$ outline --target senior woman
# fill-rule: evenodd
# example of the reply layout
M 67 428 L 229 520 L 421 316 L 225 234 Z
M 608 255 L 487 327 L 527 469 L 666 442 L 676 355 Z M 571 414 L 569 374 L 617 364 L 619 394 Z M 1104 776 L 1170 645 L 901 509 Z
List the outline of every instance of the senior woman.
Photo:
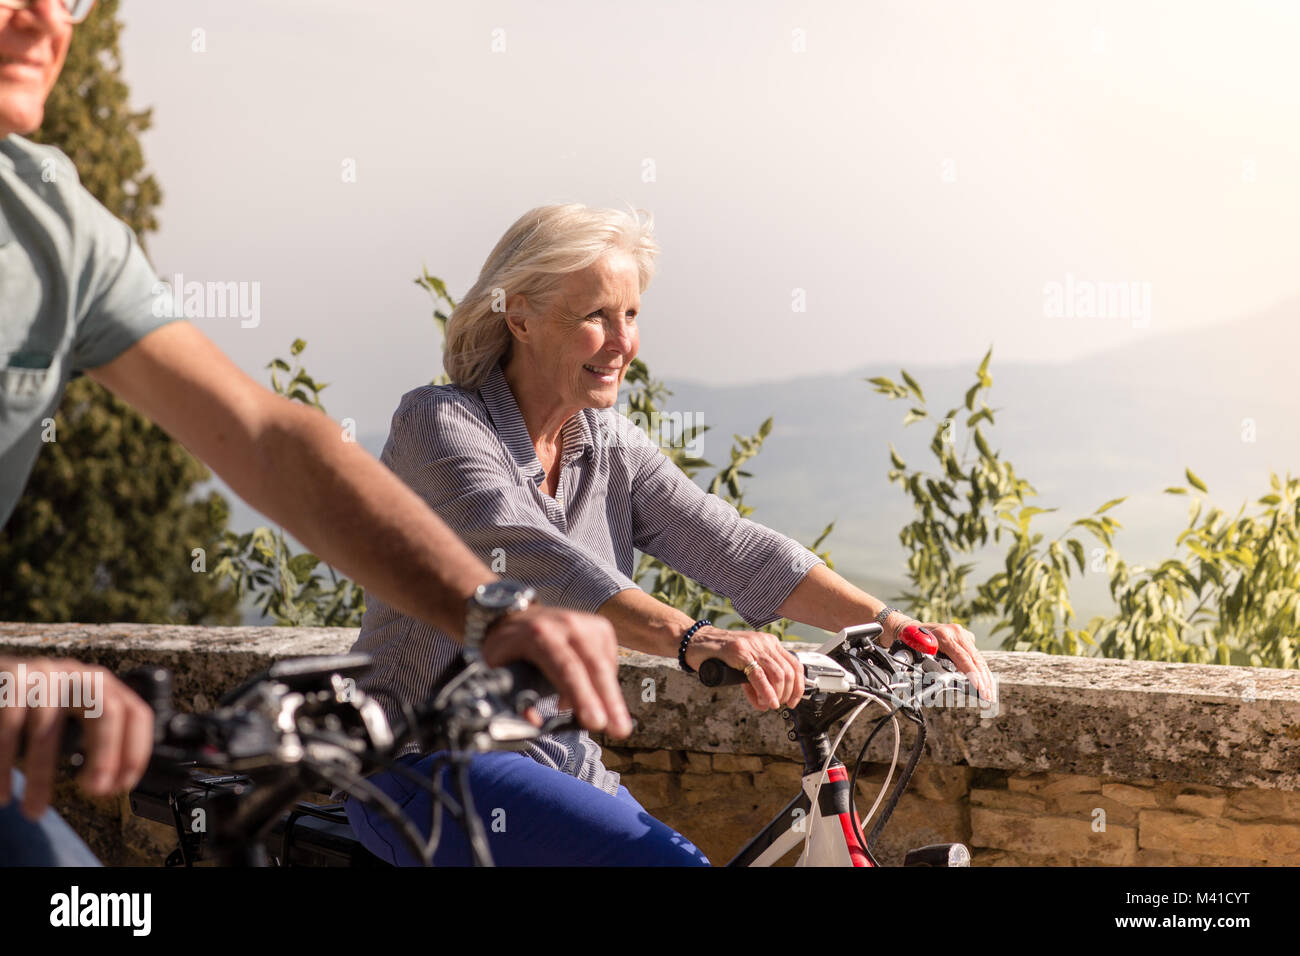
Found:
M 531 588 L 547 603 L 600 613 L 611 621 L 623 646 L 680 660 L 689 671 L 714 656 L 749 674 L 745 695 L 760 711 L 795 704 L 803 693 L 803 672 L 775 636 L 751 630 L 723 630 L 657 601 L 634 584 L 634 548 L 650 554 L 728 598 L 752 628 L 786 617 L 831 631 L 880 618 L 887 641 L 911 619 L 850 584 L 792 539 L 739 516 L 734 508 L 697 487 L 636 426 L 614 410 L 621 383 L 639 348 L 640 297 L 651 279 L 657 249 L 649 221 L 624 212 L 568 204 L 539 207 L 523 215 L 502 237 L 448 323 L 444 364 L 452 385 L 418 388 L 402 397 L 382 459 L 497 571 Z M 474 802 L 488 821 L 490 851 L 500 864 L 707 864 L 695 846 L 644 811 L 600 760 L 600 750 L 583 731 L 546 737 L 523 753 L 496 753 L 474 758 L 470 777 Z M 355 650 L 372 654 L 376 664 L 362 685 L 393 715 L 403 700 L 422 701 L 461 649 L 450 636 L 372 599 Z M 415 861 L 382 818 L 349 799 L 347 812 L 364 845 L 392 863 Z M 954 624 L 932 625 L 942 649 L 988 693 L 993 680 L 968 631 Z M 404 806 L 418 826 L 429 826 L 428 796 L 395 773 L 382 773 L 372 780 Z M 434 862 L 443 865 L 469 862 L 469 850 L 459 828 L 448 827 Z M 427 774 L 433 755 L 410 753 L 401 760 Z

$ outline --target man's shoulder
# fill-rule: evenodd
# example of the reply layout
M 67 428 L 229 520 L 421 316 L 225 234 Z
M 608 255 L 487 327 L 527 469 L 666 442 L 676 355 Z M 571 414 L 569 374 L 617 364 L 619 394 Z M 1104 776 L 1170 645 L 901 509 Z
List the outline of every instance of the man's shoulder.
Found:
M 65 183 L 75 186 L 80 184 L 75 166 L 69 157 L 58 148 L 50 145 L 36 143 L 15 133 L 0 139 L 0 155 L 17 174 L 26 179 L 35 179 L 44 183 Z

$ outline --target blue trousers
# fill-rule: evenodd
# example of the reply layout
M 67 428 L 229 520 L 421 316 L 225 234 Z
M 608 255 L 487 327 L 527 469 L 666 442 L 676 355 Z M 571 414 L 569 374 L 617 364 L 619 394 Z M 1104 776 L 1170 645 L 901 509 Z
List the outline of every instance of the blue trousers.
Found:
M 30 821 L 20 813 L 19 808 L 25 789 L 24 777 L 16 770 L 12 770 L 12 790 L 13 798 L 9 804 L 0 807 L 0 866 L 100 866 L 98 859 L 61 817 L 52 809 L 47 809 L 38 821 Z
M 623 786 L 614 797 L 586 782 L 543 765 L 525 755 L 511 752 L 494 752 L 473 757 L 470 766 L 470 789 L 476 811 L 481 818 L 494 863 L 504 866 L 570 865 L 599 866 L 708 866 L 708 860 L 694 845 L 646 812 Z M 351 824 L 364 847 L 381 859 L 397 865 L 419 865 L 418 858 L 382 814 L 349 797 L 345 804 Z M 401 775 L 390 771 L 368 778 L 401 806 L 426 840 L 430 836 L 431 797 L 428 791 Z M 473 862 L 468 842 L 459 824 L 444 810 L 440 844 L 434 858 L 434 866 L 467 866 Z M 401 761 L 428 780 L 435 756 L 409 755 Z M 440 779 L 445 792 L 456 798 L 446 769 Z

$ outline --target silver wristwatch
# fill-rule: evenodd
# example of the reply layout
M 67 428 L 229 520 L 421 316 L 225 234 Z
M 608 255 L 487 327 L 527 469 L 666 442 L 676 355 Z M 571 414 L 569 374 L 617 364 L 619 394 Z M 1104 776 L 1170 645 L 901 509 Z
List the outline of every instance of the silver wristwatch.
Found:
M 878 614 L 874 620 L 880 625 L 883 631 L 887 631 L 886 621 L 889 615 L 895 613 L 903 614 L 899 609 L 886 605 Z
M 508 614 L 526 610 L 535 598 L 535 590 L 516 581 L 503 579 L 479 586 L 467 602 L 467 609 L 463 640 L 465 647 L 480 648 L 487 633 L 498 620 Z

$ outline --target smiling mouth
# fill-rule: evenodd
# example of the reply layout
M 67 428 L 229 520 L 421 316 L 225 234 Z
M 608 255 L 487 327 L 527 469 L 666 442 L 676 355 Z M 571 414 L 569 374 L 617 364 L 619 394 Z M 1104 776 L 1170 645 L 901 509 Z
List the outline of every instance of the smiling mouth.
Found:
M 584 364 L 583 368 L 589 372 L 603 379 L 615 379 L 622 367 L 597 366 L 588 364 Z
M 45 63 L 24 57 L 0 54 L 0 66 L 15 65 L 29 67 L 35 69 L 44 69 Z

